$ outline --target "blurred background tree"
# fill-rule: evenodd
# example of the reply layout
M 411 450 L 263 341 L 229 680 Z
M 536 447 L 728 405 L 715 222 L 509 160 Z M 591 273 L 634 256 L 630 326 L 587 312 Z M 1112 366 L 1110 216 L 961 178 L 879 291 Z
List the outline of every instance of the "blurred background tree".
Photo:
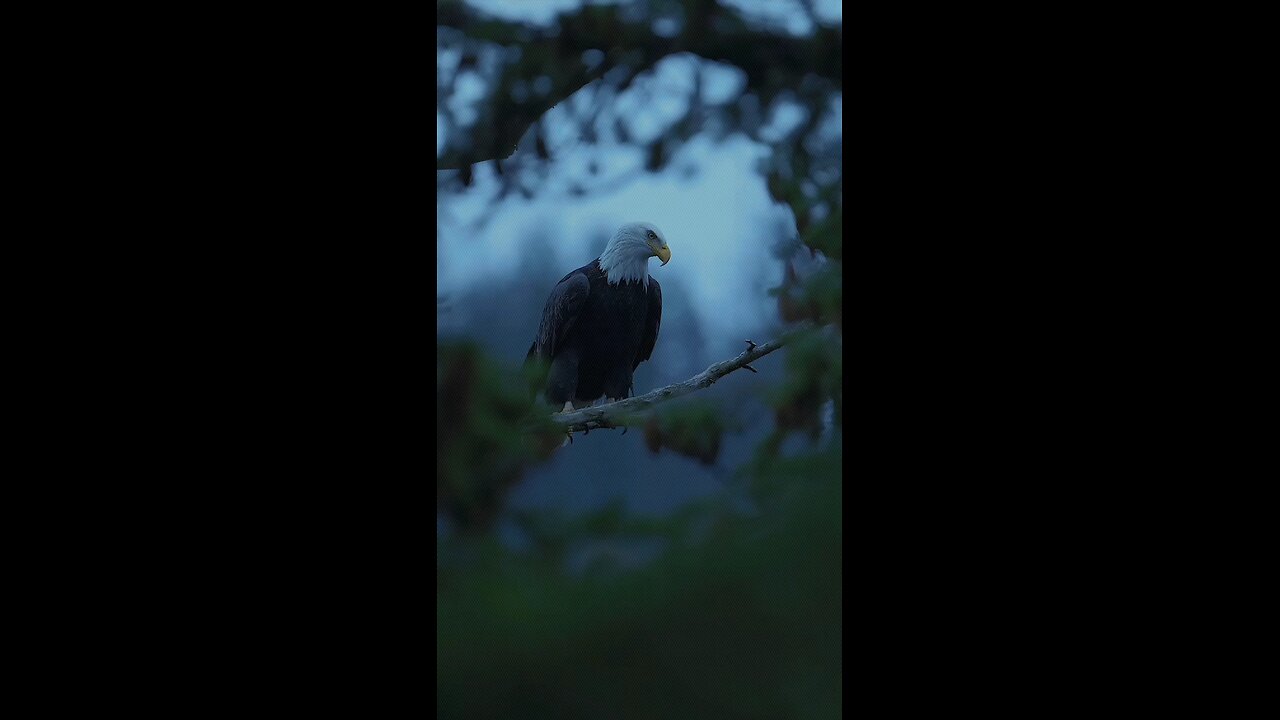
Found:
M 437 277 L 438 709 L 443 717 L 836 717 L 840 710 L 842 333 L 841 18 L 838 2 L 673 0 L 618 2 L 468 0 L 439 2 L 437 33 Z M 738 371 L 697 394 L 668 403 L 632 433 L 598 430 L 561 450 L 554 429 L 530 426 L 519 367 L 547 295 L 559 277 L 595 257 L 617 224 L 637 218 L 658 222 L 672 242 L 673 262 L 654 274 L 664 287 L 664 321 L 654 358 L 636 373 L 636 394 L 686 378 L 803 320 L 819 326 L 758 363 L 759 374 Z

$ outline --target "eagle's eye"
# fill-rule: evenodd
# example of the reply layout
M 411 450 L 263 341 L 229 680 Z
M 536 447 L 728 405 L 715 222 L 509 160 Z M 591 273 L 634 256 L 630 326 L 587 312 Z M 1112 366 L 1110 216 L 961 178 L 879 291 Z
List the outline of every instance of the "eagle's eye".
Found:
M 649 239 L 653 240 L 657 240 L 656 234 L 652 231 L 648 231 L 647 235 Z

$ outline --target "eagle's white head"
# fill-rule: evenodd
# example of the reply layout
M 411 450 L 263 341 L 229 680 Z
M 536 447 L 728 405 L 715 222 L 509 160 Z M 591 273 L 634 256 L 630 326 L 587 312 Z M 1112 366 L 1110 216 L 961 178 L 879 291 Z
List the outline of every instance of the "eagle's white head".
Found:
M 670 260 L 671 254 L 664 234 L 653 223 L 643 222 L 636 222 L 623 225 L 613 235 L 599 259 L 601 268 L 606 274 L 610 283 L 615 284 L 626 281 L 641 281 L 647 288 L 648 274 L 647 260 L 651 257 L 658 257 L 664 266 Z

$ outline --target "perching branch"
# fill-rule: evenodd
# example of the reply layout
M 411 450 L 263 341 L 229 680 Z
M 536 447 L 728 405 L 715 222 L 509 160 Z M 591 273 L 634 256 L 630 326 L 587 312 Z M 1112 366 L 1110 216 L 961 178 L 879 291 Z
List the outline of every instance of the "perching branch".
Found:
M 655 390 L 643 395 L 611 403 L 551 415 L 551 421 L 569 433 L 578 432 L 587 432 L 592 429 L 624 427 L 627 422 L 659 403 L 706 388 L 733 371 L 743 368 L 756 372 L 749 364 L 783 346 L 798 333 L 811 328 L 812 324 L 805 324 L 772 341 L 759 345 L 748 339 L 749 348 L 735 358 L 714 364 L 690 379 Z

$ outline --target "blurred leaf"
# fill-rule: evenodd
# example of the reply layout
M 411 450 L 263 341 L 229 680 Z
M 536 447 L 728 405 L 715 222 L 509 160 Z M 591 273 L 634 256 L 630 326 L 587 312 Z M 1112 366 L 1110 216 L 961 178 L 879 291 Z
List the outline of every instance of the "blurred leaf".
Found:
M 666 160 L 662 140 L 654 141 L 650 146 L 646 164 L 646 169 L 651 172 L 656 172 L 664 167 Z
M 805 245 L 824 254 L 829 259 L 837 261 L 842 260 L 842 210 L 838 209 L 820 221 L 805 228 L 802 234 L 802 238 Z
M 775 409 L 775 421 L 780 432 L 803 431 L 816 439 L 822 430 L 822 407 L 830 400 L 838 404 L 842 389 L 842 358 L 840 346 L 821 330 L 814 330 L 796 338 L 785 348 L 787 376 L 783 383 L 770 393 Z
M 500 508 L 505 493 L 530 465 L 549 456 L 565 437 L 540 415 L 532 414 L 526 376 L 500 369 L 485 357 L 475 343 L 465 342 L 439 345 L 437 352 L 437 500 L 440 508 L 466 531 L 487 529 Z
M 717 516 L 702 543 L 668 551 L 648 565 L 628 572 L 569 576 L 533 559 L 476 555 L 477 562 L 464 572 L 447 572 L 437 596 L 437 711 L 443 718 L 837 718 L 842 703 L 841 454 L 838 442 L 817 453 L 780 461 L 752 474 L 769 491 L 764 497 L 769 512 L 751 517 Z
M 650 416 L 645 425 L 645 441 L 651 452 L 657 453 L 664 447 L 680 454 L 693 458 L 706 465 L 713 464 L 718 456 L 725 425 L 714 406 L 706 402 L 688 401 L 670 406 L 662 406 Z

